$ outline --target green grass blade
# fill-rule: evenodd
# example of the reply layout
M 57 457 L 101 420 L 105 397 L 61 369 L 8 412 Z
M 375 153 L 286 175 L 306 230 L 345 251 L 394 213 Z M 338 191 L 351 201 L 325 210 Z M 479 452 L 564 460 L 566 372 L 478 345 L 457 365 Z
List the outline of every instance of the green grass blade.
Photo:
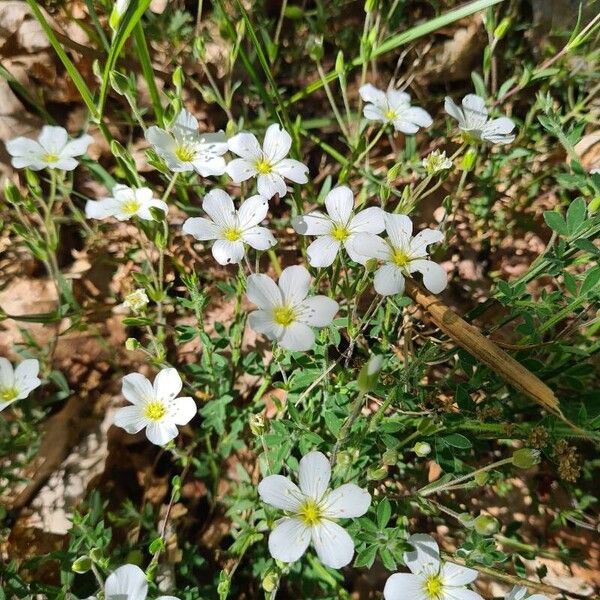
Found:
M 0 77 L 6 80 L 13 92 L 32 107 L 48 124 L 55 124 L 55 120 L 37 100 L 33 98 L 27 89 L 6 69 L 0 64 Z
M 148 7 L 151 0 L 139 0 L 141 1 L 131 3 L 120 22 L 112 42 L 109 54 L 104 69 L 103 76 L 98 103 L 97 114 L 100 120 L 103 115 L 106 101 L 110 87 L 110 73 L 115 67 L 118 58 L 126 41 L 132 33 L 135 27 Z
M 90 90 L 75 66 L 72 62 L 59 42 L 53 30 L 38 5 L 37 0 L 26 0 L 33 14 L 40 24 L 50 43 L 67 71 L 70 77 L 80 94 L 90 113 L 96 121 L 99 116 Z
M 389 37 L 373 49 L 372 58 L 382 55 L 450 24 L 456 21 L 500 3 L 505 0 L 475 0 L 463 6 L 452 10 L 444 14 L 412 28 L 406 31 Z M 320 79 L 313 82 L 291 97 L 288 103 L 294 103 L 308 96 L 321 88 L 325 83 Z M 346 67 L 346 71 L 362 65 L 364 60 L 358 56 Z M 324 80 L 329 83 L 336 79 L 338 74 L 334 71 L 327 73 Z
M 154 111 L 157 124 L 161 127 L 164 127 L 164 116 L 163 109 L 160 98 L 160 94 L 157 86 L 151 61 L 148 47 L 142 26 L 139 21 L 134 28 L 134 38 L 143 74 L 149 89 L 152 104 Z

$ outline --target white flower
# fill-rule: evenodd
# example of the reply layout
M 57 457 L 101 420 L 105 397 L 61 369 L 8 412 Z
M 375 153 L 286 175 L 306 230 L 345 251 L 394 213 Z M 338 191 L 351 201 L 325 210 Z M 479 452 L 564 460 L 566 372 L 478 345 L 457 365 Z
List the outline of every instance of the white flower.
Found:
M 306 215 L 297 216 L 292 220 L 292 224 L 297 233 L 304 235 L 314 235 L 319 237 L 308 246 L 307 253 L 310 265 L 314 267 L 326 267 L 332 264 L 342 244 L 352 260 L 359 261 L 360 257 L 355 254 L 353 250 L 352 241 L 358 233 L 367 233 L 376 234 L 382 232 L 385 227 L 382 210 L 377 207 L 368 208 L 356 214 L 352 213 L 354 202 L 351 190 L 345 186 L 340 186 L 333 189 L 326 195 L 325 202 L 328 215 L 318 211 L 314 211 Z
M 226 169 L 228 174 L 236 184 L 256 176 L 258 193 L 269 199 L 277 193 L 281 198 L 287 193 L 287 189 L 284 178 L 300 184 L 307 183 L 308 167 L 296 160 L 286 158 L 291 146 L 292 140 L 290 135 L 277 124 L 271 124 L 265 134 L 262 149 L 255 135 L 247 132 L 241 132 L 228 140 L 229 150 L 240 157 L 229 162 Z
M 76 168 L 79 163 L 74 157 L 85 154 L 89 145 L 93 142 L 93 138 L 86 134 L 78 138 L 69 140 L 68 134 L 65 128 L 45 125 L 42 129 L 37 141 L 23 137 L 19 137 L 6 142 L 6 149 L 12 157 L 12 167 L 21 168 L 27 167 L 36 171 L 46 168 L 70 171 Z
M 150 208 L 155 207 L 160 209 L 166 213 L 168 212 L 168 205 L 164 202 L 153 197 L 153 193 L 151 189 L 147 188 L 131 188 L 122 184 L 118 184 L 113 187 L 112 191 L 113 197 L 106 197 L 96 201 L 92 200 L 88 200 L 85 207 L 86 218 L 105 219 L 110 217 L 114 217 L 120 221 L 128 220 L 135 216 L 145 220 L 153 220 Z
M 144 289 L 138 289 L 133 292 L 129 294 L 125 297 L 124 304 L 129 308 L 135 312 L 137 312 L 149 303 L 149 299 Z
M 372 498 L 367 491 L 350 482 L 331 491 L 328 489 L 331 473 L 329 460 L 320 452 L 311 452 L 302 458 L 299 465 L 299 487 L 282 475 L 271 475 L 261 481 L 258 488 L 261 499 L 268 504 L 285 511 L 289 515 L 277 521 L 275 526 L 269 537 L 269 551 L 274 558 L 283 562 L 294 562 L 303 555 L 311 541 L 321 562 L 330 568 L 340 568 L 350 563 L 354 553 L 354 543 L 349 534 L 334 521 L 339 518 L 353 518 L 363 516 L 369 508 Z
M 162 157 L 171 171 L 178 172 L 195 171 L 203 177 L 224 175 L 226 165 L 222 155 L 227 152 L 227 143 L 225 134 L 221 132 L 199 134 L 198 129 L 198 120 L 186 110 L 181 110 L 173 125 L 167 130 L 152 125 L 146 132 L 146 139 L 154 148 L 158 155 Z
M 506 595 L 505 600 L 525 600 L 527 597 L 527 600 L 548 600 L 548 598 L 541 594 L 536 594 L 528 596 L 526 588 L 521 586 L 514 586 L 512 590 Z
M 450 97 L 446 97 L 444 107 L 446 112 L 451 116 L 457 119 L 459 128 L 469 136 L 494 143 L 505 144 L 511 143 L 516 137 L 512 132 L 515 126 L 514 122 L 509 117 L 504 117 L 488 120 L 488 111 L 485 105 L 484 99 L 474 94 L 469 94 L 462 99 L 462 108 L 458 107 Z
M 212 248 L 212 253 L 217 262 L 222 265 L 240 262 L 245 254 L 245 243 L 258 250 L 267 250 L 275 244 L 276 240 L 268 229 L 258 225 L 265 219 L 268 209 L 268 199 L 260 195 L 251 196 L 241 204 L 239 210 L 235 210 L 233 200 L 224 190 L 214 189 L 204 197 L 202 207 L 211 219 L 199 217 L 189 218 L 183 223 L 183 231 L 201 241 L 216 240 Z
M 120 408 L 115 413 L 114 424 L 124 429 L 131 434 L 136 434 L 146 427 L 146 435 L 149 441 L 157 445 L 163 445 L 175 438 L 178 434 L 177 426 L 182 426 L 186 424 L 195 416 L 197 411 L 195 401 L 190 397 L 177 397 L 182 388 L 182 381 L 175 368 L 165 368 L 158 373 L 152 385 L 148 379 L 139 373 L 128 374 L 123 378 L 122 395 L 133 405 Z
M 138 566 L 131 564 L 126 564 L 115 570 L 106 580 L 104 588 L 104 596 L 105 600 L 146 600 L 148 589 L 148 584 L 146 576 L 142 570 Z M 164 596 L 156 597 L 156 600 L 180 600 L 173 596 Z M 91 597 L 87 600 L 96 600 L 96 597 Z
M 453 165 L 452 161 L 446 157 L 445 151 L 440 153 L 440 150 L 435 150 L 422 160 L 422 164 L 428 175 L 432 175 L 440 171 L 450 169 Z
M 408 134 L 414 134 L 422 127 L 429 127 L 433 121 L 428 112 L 421 108 L 411 106 L 409 94 L 396 90 L 381 91 L 371 84 L 365 84 L 358 89 L 362 99 L 367 103 L 363 110 L 364 117 L 370 120 L 393 124 L 395 130 Z
M 5 357 L 0 357 L 0 412 L 14 402 L 25 398 L 36 388 L 42 383 L 38 377 L 39 369 L 39 362 L 35 359 L 25 359 L 14 369 L 9 361 Z
M 424 286 L 433 293 L 440 293 L 447 286 L 447 276 L 445 270 L 439 265 L 428 259 L 427 245 L 442 241 L 444 236 L 439 230 L 425 229 L 412 238 L 412 231 L 413 227 L 411 219 L 407 215 L 385 213 L 384 217 L 388 239 L 384 240 L 379 236 L 367 234 L 358 234 L 354 240 L 354 251 L 361 256 L 360 263 L 365 264 L 370 257 L 378 259 L 386 263 L 377 270 L 374 280 L 375 290 L 382 295 L 390 295 L 402 293 L 405 285 L 405 276 L 418 272 L 422 273 Z
M 251 313 L 248 321 L 251 328 L 278 342 L 281 347 L 293 351 L 306 351 L 314 345 L 315 337 L 311 327 L 325 327 L 330 324 L 339 308 L 337 302 L 323 295 L 307 297 L 311 279 L 309 272 L 302 266 L 292 266 L 284 269 L 279 279 L 278 285 L 268 276 L 261 274 L 253 274 L 248 277 L 247 286 L 247 296 L 250 301 L 257 305 L 259 309 Z
M 475 570 L 452 563 L 442 562 L 440 558 L 438 545 L 431 536 L 423 534 L 416 534 L 409 537 L 408 541 L 416 550 L 404 554 L 404 562 L 412 573 L 397 573 L 388 578 L 384 590 L 384 600 L 482 600 L 481 595 L 464 587 L 476 579 L 478 574 Z

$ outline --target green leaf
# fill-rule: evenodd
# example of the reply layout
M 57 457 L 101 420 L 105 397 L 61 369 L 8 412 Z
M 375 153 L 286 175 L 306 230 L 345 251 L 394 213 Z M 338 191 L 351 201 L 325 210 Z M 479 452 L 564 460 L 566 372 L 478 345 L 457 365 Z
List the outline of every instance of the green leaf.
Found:
M 544 214 L 544 219 L 547 225 L 554 231 L 564 236 L 568 235 L 568 229 L 567 224 L 561 214 L 555 211 L 545 211 Z
M 456 448 L 463 449 L 467 449 L 472 448 L 472 443 L 468 438 L 461 434 L 454 433 L 449 435 L 442 438 L 442 440 L 445 444 Z
M 578 198 L 569 205 L 567 210 L 566 219 L 567 227 L 570 234 L 573 234 L 585 222 L 586 214 L 586 201 L 582 198 Z
M 580 290 L 580 295 L 585 295 L 593 289 L 597 285 L 600 280 L 600 267 L 595 267 L 587 272 L 586 276 Z
M 391 504 L 387 498 L 385 498 L 378 504 L 377 511 L 377 523 L 380 530 L 384 529 L 387 525 L 391 517 L 392 507 L 391 509 Z

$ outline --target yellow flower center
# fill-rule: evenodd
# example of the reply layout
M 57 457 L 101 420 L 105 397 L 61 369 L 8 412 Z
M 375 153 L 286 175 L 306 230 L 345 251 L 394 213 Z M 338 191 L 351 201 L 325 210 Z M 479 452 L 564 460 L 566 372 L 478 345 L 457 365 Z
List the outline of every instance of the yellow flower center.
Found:
M 399 267 L 406 267 L 411 261 L 410 257 L 402 250 L 396 249 L 393 254 L 392 258 L 392 262 Z
M 9 402 L 15 400 L 19 394 L 18 390 L 14 387 L 9 388 L 0 388 L 0 400 L 5 402 Z
M 443 586 L 442 578 L 438 575 L 433 575 L 428 577 L 426 581 L 424 586 L 424 590 L 427 596 L 433 600 L 440 598 L 442 594 Z
M 141 207 L 141 203 L 134 198 L 132 198 L 122 203 L 121 207 L 122 211 L 126 214 L 132 215 L 136 214 Z
M 47 153 L 42 156 L 42 160 L 47 163 L 53 163 L 58 162 L 59 158 L 60 157 L 56 154 L 52 153 Z
M 397 117 L 397 115 L 395 111 L 391 109 L 388 108 L 385 112 L 384 115 L 387 120 L 392 121 L 396 119 Z
M 188 162 L 192 161 L 195 157 L 195 152 L 192 148 L 184 146 L 178 146 L 175 150 L 174 154 L 180 161 L 184 162 Z
M 160 421 L 166 414 L 167 410 L 165 406 L 162 402 L 157 400 L 152 400 L 154 401 L 147 402 L 143 409 L 144 416 L 148 419 L 152 421 Z
M 240 229 L 234 227 L 230 227 L 223 230 L 222 234 L 225 239 L 232 242 L 240 240 L 241 236 L 241 232 Z
M 298 514 L 301 520 L 308 526 L 314 526 L 320 523 L 322 519 L 322 512 L 318 504 L 312 499 L 308 499 L 301 505 Z
M 276 324 L 286 327 L 292 324 L 296 320 L 296 316 L 293 309 L 287 306 L 284 306 L 273 309 L 273 318 Z
M 272 170 L 272 165 L 266 159 L 262 158 L 255 163 L 255 167 L 258 173 L 261 174 L 269 174 Z
M 349 233 L 348 229 L 344 227 L 339 225 L 335 225 L 331 231 L 331 236 L 335 239 L 341 242 L 345 241 L 349 237 Z

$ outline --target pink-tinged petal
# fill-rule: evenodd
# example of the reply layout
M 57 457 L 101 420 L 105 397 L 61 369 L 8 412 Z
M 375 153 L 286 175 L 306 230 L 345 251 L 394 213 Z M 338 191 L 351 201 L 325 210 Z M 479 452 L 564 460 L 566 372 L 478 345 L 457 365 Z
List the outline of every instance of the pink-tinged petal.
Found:
M 201 217 L 193 217 L 187 219 L 184 223 L 182 229 L 184 233 L 191 235 L 195 238 L 200 241 L 217 240 L 220 234 L 220 228 L 211 221 Z
M 241 159 L 235 159 L 229 162 L 226 167 L 226 171 L 227 173 L 235 183 L 240 183 L 254 177 L 257 173 L 254 163 L 249 162 L 245 159 L 239 158 Z
M 213 244 L 212 251 L 213 256 L 218 263 L 222 265 L 233 264 L 238 264 L 243 258 L 245 254 L 245 249 L 242 240 L 232 241 L 220 239 Z
M 354 542 L 348 533 L 339 525 L 331 521 L 325 520 L 312 528 L 312 541 L 320 561 L 325 565 L 331 568 L 338 569 L 348 565 L 352 560 L 354 553 Z
M 453 563 L 447 562 L 442 565 L 441 573 L 440 573 L 442 580 L 444 586 L 463 586 L 472 583 L 478 576 L 478 571 Z
M 337 488 L 328 494 L 325 499 L 323 508 L 325 516 L 329 518 L 355 518 L 364 515 L 369 509 L 371 502 L 371 496 L 367 491 L 352 483 L 347 483 Z
M 301 520 L 294 518 L 283 518 L 277 522 L 269 537 L 268 545 L 271 556 L 276 559 L 286 563 L 290 563 L 299 559 L 305 552 L 310 542 L 311 536 L 311 531 Z
M 292 159 L 284 159 L 277 163 L 274 169 L 279 175 L 289 180 L 298 184 L 304 184 L 308 182 L 308 167 L 299 161 Z
M 354 203 L 354 198 L 351 190 L 346 186 L 339 186 L 332 189 L 327 195 L 325 199 L 325 203 L 329 216 L 333 221 L 342 225 L 346 226 L 350 220 L 351 215 Z
M 404 293 L 405 279 L 401 271 L 397 266 L 391 264 L 387 264 L 382 266 L 376 271 L 374 279 L 374 287 L 376 292 L 384 296 L 399 294 Z
M 283 348 L 292 351 L 305 351 L 309 350 L 314 346 L 315 338 L 314 333 L 310 327 L 300 322 L 295 322 L 289 326 L 282 328 L 282 332 L 280 336 L 277 337 L 278 344 Z
M 448 283 L 445 269 L 440 265 L 432 261 L 419 259 L 421 260 L 414 260 L 409 263 L 409 269 L 410 273 L 419 272 L 422 274 L 424 286 L 430 291 L 435 294 L 439 293 L 445 289 Z
M 258 140 L 253 134 L 246 132 L 242 132 L 228 139 L 228 146 L 229 150 L 244 159 L 250 162 L 255 162 L 262 158 L 262 152 Z
M 266 227 L 254 227 L 243 231 L 242 240 L 256 250 L 265 251 L 272 247 L 277 243 L 272 233 Z
M 408 249 L 409 242 L 412 234 L 413 226 L 411 219 L 407 215 L 386 213 L 384 216 L 386 227 L 386 231 L 389 237 L 391 243 L 395 248 Z
M 131 405 L 119 408 L 115 412 L 113 422 L 115 426 L 122 428 L 129 434 L 135 434 L 142 430 L 148 423 L 148 421 L 143 414 L 141 407 L 136 405 Z
M 258 492 L 262 501 L 276 508 L 296 513 L 299 509 L 304 498 L 302 493 L 298 487 L 287 478 L 281 475 L 272 475 L 263 479 L 258 486 Z
M 299 485 L 302 492 L 307 496 L 319 502 L 326 491 L 331 477 L 331 469 L 330 462 L 324 454 L 318 451 L 314 451 L 305 455 L 301 460 L 299 464 Z
M 173 400 L 181 391 L 183 383 L 179 374 L 175 368 L 163 368 L 156 376 L 153 383 L 154 397 L 161 400 L 168 401 Z
M 263 151 L 266 158 L 272 163 L 277 163 L 285 158 L 289 152 L 292 141 L 291 137 L 280 125 L 275 123 L 269 126 L 265 134 L 263 145 Z
M 310 266 L 321 268 L 330 266 L 334 261 L 339 251 L 341 245 L 340 241 L 328 235 L 323 235 L 314 240 L 307 248 L 307 255 Z
M 181 426 L 185 425 L 195 417 L 197 413 L 197 407 L 193 398 L 189 397 L 179 397 L 169 404 L 169 414 L 170 418 L 176 425 Z
M 318 295 L 305 299 L 300 306 L 298 319 L 302 322 L 313 327 L 326 327 L 332 322 L 339 309 L 338 303 L 332 299 L 322 295 Z
M 369 207 L 355 214 L 350 221 L 348 228 L 352 233 L 364 233 L 377 234 L 382 232 L 385 228 L 384 211 L 378 207 Z
M 322 213 L 317 211 L 314 211 L 306 215 L 301 215 L 297 216 L 292 219 L 292 225 L 296 232 L 302 235 L 324 235 L 329 233 L 332 227 L 332 222 L 330 218 Z
M 218 189 L 213 189 L 203 198 L 202 208 L 209 216 L 213 220 L 215 224 L 221 227 L 229 227 L 235 225 L 235 210 L 233 200 L 225 191 Z
M 247 289 L 246 294 L 249 300 L 263 310 L 270 310 L 275 306 L 281 305 L 283 300 L 281 292 L 276 283 L 269 277 L 263 274 L 251 274 L 247 280 Z
M 281 198 L 285 196 L 287 192 L 287 187 L 283 178 L 275 172 L 272 172 L 268 174 L 259 174 L 257 177 L 257 187 L 259 194 L 270 199 L 277 193 Z
M 385 585 L 383 594 L 385 600 L 428 600 L 425 590 L 425 581 L 419 576 L 409 573 L 396 573 L 389 577 Z
M 146 425 L 146 435 L 148 440 L 153 444 L 161 446 L 176 438 L 179 432 L 175 423 L 166 420 L 159 422 L 151 422 Z
M 259 195 L 255 195 L 245 200 L 241 205 L 238 211 L 239 224 L 241 229 L 247 229 L 259 225 L 266 217 L 269 207 L 268 198 Z
M 154 397 L 154 390 L 152 385 L 148 379 L 139 373 L 132 373 L 123 377 L 122 384 L 122 394 L 125 398 L 127 400 L 133 404 L 140 405 L 144 403 L 148 399 Z
M 281 291 L 285 305 L 296 305 L 303 301 L 307 296 L 311 280 L 310 274 L 306 268 L 300 265 L 285 267 L 278 281 L 278 285 Z
M 417 575 L 426 574 L 437 574 L 440 569 L 439 547 L 436 541 L 430 536 L 426 534 L 414 534 L 409 537 L 408 541 L 415 549 L 404 554 L 404 562 L 411 572 Z

